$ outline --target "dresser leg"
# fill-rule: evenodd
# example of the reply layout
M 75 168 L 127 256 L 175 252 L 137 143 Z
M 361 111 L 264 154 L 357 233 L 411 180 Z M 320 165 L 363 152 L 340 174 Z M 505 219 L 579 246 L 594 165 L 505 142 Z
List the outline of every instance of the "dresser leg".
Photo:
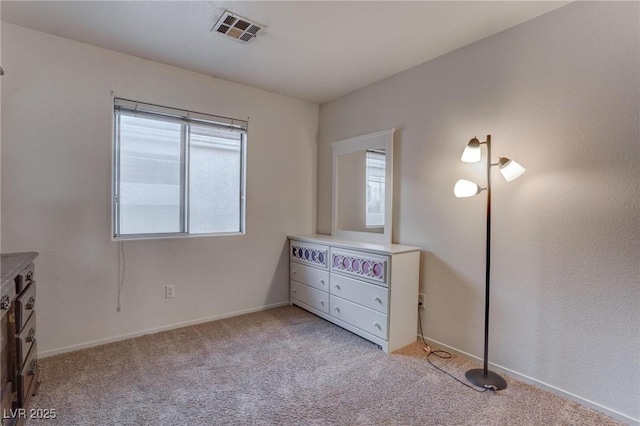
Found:
M 42 381 L 38 380 L 35 385 L 32 394 L 32 396 L 36 396 L 40 386 L 41 382 Z

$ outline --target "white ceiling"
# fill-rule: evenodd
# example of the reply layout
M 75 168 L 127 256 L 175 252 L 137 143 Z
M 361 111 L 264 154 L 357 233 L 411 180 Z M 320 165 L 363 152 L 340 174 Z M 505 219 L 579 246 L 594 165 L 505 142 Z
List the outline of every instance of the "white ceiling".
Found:
M 367 2 L 357 1 L 222 1 L 2 1 L 0 18 L 4 21 L 52 34 L 305 100 L 320 103 L 326 102 L 389 76 L 563 6 L 568 1 L 418 1 L 406 2 L 384 1 Z M 225 8 L 268 27 L 251 42 L 244 44 L 209 31 Z

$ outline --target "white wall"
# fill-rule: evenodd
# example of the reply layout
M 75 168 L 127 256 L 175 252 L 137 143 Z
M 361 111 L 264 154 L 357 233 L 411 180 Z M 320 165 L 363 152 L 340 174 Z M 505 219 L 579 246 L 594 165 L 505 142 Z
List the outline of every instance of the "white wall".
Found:
M 427 299 L 423 315 L 426 336 L 463 352 L 482 357 L 484 293 L 485 194 L 471 199 L 455 199 L 452 188 L 458 177 L 482 181 L 482 165 L 461 163 L 460 156 L 470 137 L 492 135 L 494 160 L 500 155 L 519 160 L 528 170 L 524 176 L 508 185 L 494 170 L 491 332 L 490 360 L 542 385 L 546 384 L 630 422 L 640 420 L 640 219 L 640 153 L 639 16 L 637 3 L 578 2 L 433 60 L 321 106 L 318 157 L 318 232 L 331 232 L 331 142 L 393 127 L 397 128 L 395 143 L 394 242 L 422 246 L 421 290 Z
M 337 223 L 337 229 L 360 232 L 367 232 L 366 221 L 367 203 L 366 199 L 367 177 L 366 173 L 367 169 L 367 152 L 363 150 L 342 155 L 338 158 L 339 170 L 340 170 L 338 188 L 338 205 L 342 207 L 338 210 Z
M 3 23 L 1 64 L 4 68 L 2 103 L 2 252 L 40 251 L 36 264 L 38 287 L 38 343 L 40 353 L 49 354 L 99 340 L 254 309 L 288 301 L 287 235 L 315 231 L 316 171 L 318 106 L 267 92 Z M 247 235 L 236 236 L 125 242 L 126 270 L 121 313 L 116 313 L 117 275 L 117 243 L 111 241 L 111 205 L 112 105 L 111 90 L 115 96 L 249 120 L 247 194 Z M 175 284 L 176 298 L 164 299 L 164 289 L 167 284 Z

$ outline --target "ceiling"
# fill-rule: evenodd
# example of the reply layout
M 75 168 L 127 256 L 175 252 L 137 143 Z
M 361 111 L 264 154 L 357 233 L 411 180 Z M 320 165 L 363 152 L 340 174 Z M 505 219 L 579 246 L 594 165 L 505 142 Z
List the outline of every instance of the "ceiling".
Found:
M 389 76 L 563 6 L 568 1 L 414 1 L 408 2 L 386 1 L 249 1 L 1 1 L 0 17 L 3 21 L 86 43 L 316 103 L 324 103 Z M 267 26 L 251 43 L 242 43 L 210 31 L 225 9 Z

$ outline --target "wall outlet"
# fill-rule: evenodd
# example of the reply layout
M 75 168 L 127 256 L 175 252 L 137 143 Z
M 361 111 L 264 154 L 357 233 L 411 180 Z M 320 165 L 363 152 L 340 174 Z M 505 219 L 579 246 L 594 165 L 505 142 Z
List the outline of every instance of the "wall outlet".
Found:
M 418 304 L 420 309 L 424 309 L 424 294 L 420 293 L 418 295 Z
M 174 298 L 175 294 L 175 286 L 173 285 L 167 285 L 165 288 L 165 298 Z

